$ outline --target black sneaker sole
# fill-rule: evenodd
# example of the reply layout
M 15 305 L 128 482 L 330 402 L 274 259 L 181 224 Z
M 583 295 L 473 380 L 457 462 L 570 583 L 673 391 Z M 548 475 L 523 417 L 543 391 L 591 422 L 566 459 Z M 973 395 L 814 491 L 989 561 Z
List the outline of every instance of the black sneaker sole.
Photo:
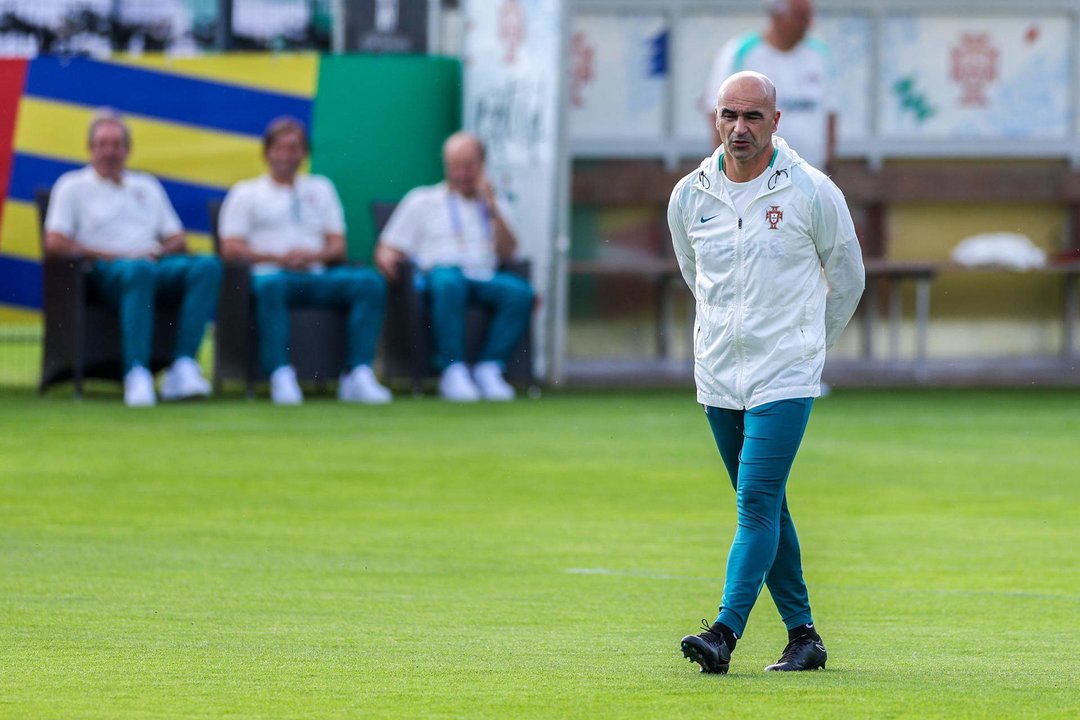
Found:
M 770 666 L 765 668 L 765 672 L 799 672 L 812 671 L 820 669 L 825 670 L 825 663 L 820 664 L 812 667 L 800 668 L 783 668 Z
M 819 669 L 824 669 L 828 658 L 826 657 L 805 667 L 799 667 L 795 666 L 787 667 L 782 667 L 780 663 L 768 666 L 765 669 L 766 672 L 798 672 L 811 671 Z
M 728 664 L 724 664 L 714 667 L 709 667 L 706 659 L 697 647 L 687 642 L 681 642 L 682 655 L 690 661 L 696 663 L 700 666 L 700 672 L 711 674 L 728 674 Z

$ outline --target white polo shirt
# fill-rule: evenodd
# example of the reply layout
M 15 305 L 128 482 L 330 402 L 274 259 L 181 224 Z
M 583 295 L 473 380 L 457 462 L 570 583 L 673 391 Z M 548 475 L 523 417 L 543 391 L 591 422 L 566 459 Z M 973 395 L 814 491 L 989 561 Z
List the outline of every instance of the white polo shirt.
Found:
M 101 176 L 90 166 L 65 173 L 58 179 L 52 190 L 45 225 L 46 231 L 60 233 L 89 249 L 121 256 L 139 256 L 155 250 L 164 239 L 182 232 L 183 227 L 160 182 L 148 173 L 125 170 L 119 184 Z
M 828 48 L 820 39 L 809 36 L 789 51 L 781 51 L 769 44 L 758 31 L 735 36 L 723 46 L 715 58 L 701 102 L 707 112 L 714 112 L 718 91 L 725 79 L 734 73 L 747 70 L 759 72 L 770 78 L 777 89 L 777 107 L 781 112 L 777 135 L 783 137 L 790 147 L 816 168 L 823 169 L 826 158 L 828 115 L 837 110 L 832 92 L 832 71 Z
M 326 177 L 315 175 L 298 175 L 292 186 L 277 184 L 268 174 L 238 183 L 227 194 L 219 216 L 219 234 L 220 238 L 241 237 L 253 251 L 261 253 L 284 254 L 293 250 L 322 251 L 325 247 L 327 234 L 345 234 L 345 224 L 343 208 L 332 182 Z M 279 266 L 273 263 L 258 263 L 253 270 L 259 273 L 277 270 Z M 321 265 L 311 270 L 321 271 Z
M 395 210 L 380 236 L 380 241 L 410 256 L 421 270 L 426 271 L 438 266 L 459 266 L 466 277 L 477 280 L 487 280 L 493 276 L 498 264 L 495 248 L 492 219 L 486 205 L 477 198 L 470 199 L 450 190 L 446 182 L 417 188 L 408 193 Z M 500 216 L 512 231 L 508 204 L 497 198 L 497 208 Z

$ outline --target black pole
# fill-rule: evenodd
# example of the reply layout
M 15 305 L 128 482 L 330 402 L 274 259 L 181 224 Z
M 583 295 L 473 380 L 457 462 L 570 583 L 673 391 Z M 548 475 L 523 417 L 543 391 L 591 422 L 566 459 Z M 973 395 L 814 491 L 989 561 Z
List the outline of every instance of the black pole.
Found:
M 218 15 L 216 29 L 215 45 L 219 50 L 224 51 L 233 49 L 234 45 L 233 20 L 233 0 L 218 0 Z
M 121 9 L 121 0 L 112 0 L 110 7 L 108 21 L 110 47 L 115 52 L 125 51 L 127 47 L 120 47 L 120 34 L 119 32 L 121 17 L 120 13 Z

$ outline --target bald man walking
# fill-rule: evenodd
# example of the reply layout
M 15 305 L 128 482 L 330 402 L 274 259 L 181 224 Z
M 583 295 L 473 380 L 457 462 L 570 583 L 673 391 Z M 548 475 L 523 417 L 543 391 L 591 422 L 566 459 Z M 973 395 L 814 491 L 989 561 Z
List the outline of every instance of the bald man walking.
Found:
M 767 76 L 745 71 L 729 77 L 719 89 L 715 118 L 722 145 L 674 187 L 667 216 L 678 264 L 696 302 L 695 369 L 698 402 L 702 405 L 736 495 L 738 524 L 728 558 L 719 615 L 713 624 L 703 621 L 703 632 L 682 638 L 682 653 L 708 673 L 724 673 L 762 587 L 767 586 L 788 630 L 789 642 L 778 661 L 765 670 L 794 671 L 824 668 L 828 654 L 815 628 L 803 575 L 799 543 L 786 498 L 788 476 L 808 421 L 814 398 L 820 395 L 820 379 L 827 348 L 834 344 L 849 321 L 864 290 L 864 269 L 852 220 L 841 192 L 823 173 L 806 163 L 776 133 L 780 120 L 775 86 Z

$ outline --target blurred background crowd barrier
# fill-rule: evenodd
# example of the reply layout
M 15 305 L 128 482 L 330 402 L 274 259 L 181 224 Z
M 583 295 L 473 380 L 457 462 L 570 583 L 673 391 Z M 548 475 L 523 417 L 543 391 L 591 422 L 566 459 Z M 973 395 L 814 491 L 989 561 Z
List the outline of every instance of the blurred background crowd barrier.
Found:
M 700 93 L 713 56 L 726 38 L 765 25 L 758 4 L 723 0 L 0 0 L 0 188 L 0 385 L 33 385 L 37 380 L 40 340 L 40 240 L 32 193 L 85 160 L 85 126 L 95 106 L 110 105 L 127 114 L 135 131 L 131 166 L 159 174 L 191 234 L 195 250 L 208 252 L 206 205 L 239 179 L 262 172 L 258 138 L 270 117 L 289 112 L 312 124 L 312 169 L 334 178 L 346 205 L 351 257 L 367 260 L 373 244 L 370 203 L 397 200 L 412 186 L 440 179 L 438 148 L 445 135 L 464 124 L 496 144 L 497 177 L 537 235 L 524 243 L 540 273 L 539 377 L 565 383 L 689 382 L 693 307 L 671 258 L 664 211 L 671 185 L 710 151 Z M 830 356 L 825 376 L 836 384 L 999 383 L 1080 384 L 1075 344 L 1080 211 L 1080 10 L 1075 0 L 953 0 L 818 0 L 813 32 L 832 48 L 840 122 L 835 178 L 851 202 L 868 262 L 869 290 L 853 327 Z M 1048 265 L 1025 272 L 959 267 L 949 262 L 953 249 L 969 236 L 1005 232 L 1022 234 L 1047 256 Z

